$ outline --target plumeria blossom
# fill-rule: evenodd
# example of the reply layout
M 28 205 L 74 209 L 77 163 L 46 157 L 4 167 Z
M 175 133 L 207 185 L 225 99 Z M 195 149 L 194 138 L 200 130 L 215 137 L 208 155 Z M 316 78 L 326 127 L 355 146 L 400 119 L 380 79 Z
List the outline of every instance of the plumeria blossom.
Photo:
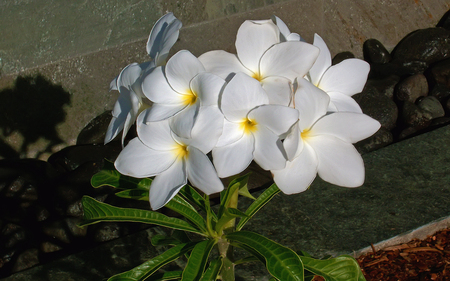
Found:
M 319 54 L 319 49 L 305 42 L 295 41 L 280 42 L 281 32 L 277 25 L 271 20 L 251 21 L 247 20 L 239 28 L 235 44 L 237 53 L 236 55 L 220 50 L 210 51 L 200 56 L 199 59 L 203 64 L 207 71 L 214 73 L 227 80 L 235 73 L 242 72 L 254 78 L 260 82 L 263 88 L 267 93 L 271 104 L 289 105 L 292 99 L 292 83 L 296 77 L 302 77 L 307 74 Z
M 137 124 L 138 137 L 132 139 L 122 151 L 115 162 L 116 169 L 123 174 L 138 178 L 156 176 L 151 184 L 149 196 L 151 208 L 156 210 L 162 207 L 175 196 L 180 189 L 189 181 L 191 185 L 195 186 L 208 195 L 213 193 L 220 192 L 224 187 L 217 174 L 214 167 L 206 155 L 213 148 L 222 132 L 223 117 L 218 107 L 210 106 L 204 108 L 198 115 L 196 123 L 192 129 L 190 138 L 179 137 L 176 130 L 172 131 L 168 120 L 144 123 L 142 114 L 138 117 Z
M 320 50 L 320 53 L 316 61 L 309 72 L 308 79 L 315 85 L 327 93 L 330 97 L 329 111 L 345 111 L 362 113 L 361 108 L 351 96 L 362 91 L 367 80 L 367 77 L 370 70 L 370 65 L 365 61 L 358 59 L 347 59 L 337 64 L 332 66 L 331 54 L 327 46 L 324 41 L 319 35 L 315 34 L 313 45 L 317 46 Z
M 153 106 L 145 112 L 145 122 L 152 122 L 165 120 L 174 116 L 174 120 L 169 124 L 179 127 L 175 130 L 183 137 L 188 137 L 195 122 L 198 113 L 201 108 L 207 106 L 217 106 L 219 94 L 225 82 L 222 78 L 214 74 L 205 72 L 205 68 L 199 60 L 187 50 L 181 50 L 170 58 L 166 66 L 157 67 L 152 73 L 145 77 L 142 86 L 143 91 L 146 97 L 153 102 Z
M 327 114 L 330 98 L 326 93 L 313 85 L 305 79 L 299 79 L 298 86 L 295 96 L 295 106 L 299 113 L 299 120 L 291 129 L 283 143 L 288 157 L 287 165 L 283 169 L 271 170 L 275 182 L 282 191 L 286 194 L 298 193 L 306 190 L 318 174 L 322 179 L 333 184 L 346 187 L 356 187 L 363 184 L 365 175 L 363 159 L 352 144 L 368 137 L 375 133 L 380 127 L 380 123 L 365 114 L 350 112 L 335 112 Z
M 276 24 L 280 32 L 280 40 L 281 42 L 292 41 L 305 41 L 299 34 L 295 33 L 291 33 L 289 29 L 285 23 L 278 17 L 274 15 L 272 17 L 272 21 Z
M 280 135 L 285 134 L 298 118 L 298 111 L 292 108 L 280 105 L 273 105 L 269 104 L 269 98 L 258 81 L 243 73 L 237 73 L 227 85 L 223 91 L 220 102 L 220 108 L 225 118 L 223 132 L 212 152 L 214 164 L 220 177 L 226 177 L 237 174 L 243 171 L 253 160 L 265 170 L 284 168 L 286 161 L 286 157 L 282 147 Z
M 110 83 L 110 90 L 118 90 L 120 94 L 118 99 L 115 104 L 112 113 L 113 116 L 108 128 L 105 138 L 105 144 L 109 142 L 117 136 L 122 130 L 122 144 L 127 133 L 141 111 L 150 106 L 151 104 L 143 94 L 141 89 L 142 79 L 157 66 L 165 64 L 169 51 L 178 38 L 179 32 L 182 24 L 172 13 L 168 13 L 159 19 L 155 24 L 150 33 L 147 43 L 147 51 L 151 59 L 150 61 L 141 64 L 133 63 L 124 68 L 119 75 Z

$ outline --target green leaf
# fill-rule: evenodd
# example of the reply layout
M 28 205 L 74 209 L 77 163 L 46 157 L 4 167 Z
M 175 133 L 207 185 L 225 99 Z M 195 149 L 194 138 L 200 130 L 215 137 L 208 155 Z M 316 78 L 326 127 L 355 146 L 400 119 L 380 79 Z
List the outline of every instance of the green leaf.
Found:
M 148 281 L 157 281 L 174 280 L 178 280 L 180 279 L 182 275 L 182 271 L 173 271 L 169 272 L 166 272 L 152 275 L 152 276 L 145 280 Z
M 251 255 L 253 256 L 249 256 L 241 259 L 234 262 L 235 265 L 247 263 L 251 262 L 260 261 L 260 259 L 255 256 Z M 264 263 L 264 260 L 263 261 Z
M 191 241 L 184 231 L 178 230 L 174 230 L 171 236 L 167 236 L 159 234 L 152 236 L 151 240 L 151 244 L 154 246 L 176 245 L 180 245 L 179 244 L 191 242 Z
M 257 256 L 264 257 L 267 269 L 272 276 L 280 280 L 287 281 L 304 281 L 304 270 L 302 262 L 296 253 L 290 249 L 279 244 L 263 236 L 253 232 L 247 231 L 240 231 L 227 234 L 225 237 L 229 240 L 236 243 L 240 247 L 244 246 L 243 248 L 249 251 Z
M 140 179 L 127 176 L 121 174 L 115 169 L 114 164 L 108 161 L 105 161 L 104 168 L 99 172 L 93 175 L 91 179 L 91 185 L 96 188 L 103 186 L 110 186 L 121 189 L 133 189 L 137 188 L 140 189 L 149 190 L 152 180 L 148 178 Z
M 192 242 L 193 243 L 181 244 L 176 246 L 168 250 L 162 254 L 130 270 L 113 276 L 108 279 L 108 281 L 125 281 L 123 280 L 136 281 L 144 280 L 147 278 L 163 266 L 177 259 L 189 251 L 193 249 L 196 243 Z
M 226 189 L 220 193 L 220 206 L 218 214 L 219 219 L 224 213 L 226 208 L 228 207 L 233 194 L 238 190 L 247 186 L 248 180 L 250 173 L 247 174 L 242 176 L 237 177 L 230 182 L 227 189 Z
M 277 184 L 273 184 L 263 192 L 248 208 L 244 213 L 248 216 L 241 219 L 240 220 L 236 227 L 237 231 L 241 230 L 251 217 L 252 217 L 263 207 L 277 194 L 281 191 L 280 190 L 276 185 Z
M 201 209 L 202 211 L 206 213 L 207 211 L 207 206 L 204 198 L 192 187 L 188 185 L 185 185 L 184 187 L 180 189 L 179 194 Z M 214 212 L 210 212 L 213 217 L 214 221 L 218 220 L 216 215 Z
M 139 222 L 149 224 L 153 224 L 175 229 L 178 229 L 204 235 L 203 232 L 193 227 L 192 225 L 185 221 L 177 218 L 172 218 L 157 212 L 146 210 L 116 207 L 105 203 L 100 202 L 88 196 L 84 196 L 82 200 L 84 211 L 84 221 L 78 226 L 83 226 L 93 224 L 104 221 L 120 221 Z
M 239 195 L 249 198 L 253 200 L 255 200 L 257 199 L 253 196 L 251 194 L 248 189 L 248 185 L 244 185 L 246 186 L 241 187 L 238 192 Z
M 115 193 L 115 195 L 122 198 L 139 200 L 144 201 L 149 201 L 149 192 L 148 190 L 138 189 L 128 189 L 126 190 L 125 190 Z
M 223 264 L 221 256 L 211 261 L 209 266 L 205 271 L 200 280 L 201 281 L 216 281 L 218 275 Z
M 209 255 L 213 247 L 217 242 L 215 239 L 208 239 L 197 243 L 191 253 L 185 268 L 182 275 L 182 281 L 198 281 L 201 277 L 205 268 Z
M 322 276 L 326 281 L 365 281 L 363 274 L 356 260 L 350 256 L 346 255 L 343 255 L 338 257 L 330 259 L 325 260 L 321 260 L 315 259 L 308 257 L 300 257 L 306 269 L 314 274 Z
M 183 216 L 197 226 L 197 228 L 201 230 L 202 232 L 207 233 L 206 223 L 204 218 L 186 201 L 181 197 L 180 196 L 176 196 L 164 206 L 178 213 Z

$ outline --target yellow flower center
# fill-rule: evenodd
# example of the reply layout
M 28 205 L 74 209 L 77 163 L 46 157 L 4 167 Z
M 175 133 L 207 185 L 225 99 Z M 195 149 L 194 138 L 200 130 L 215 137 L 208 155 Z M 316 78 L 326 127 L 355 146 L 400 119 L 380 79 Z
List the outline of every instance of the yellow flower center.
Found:
M 189 153 L 189 152 L 186 145 L 182 144 L 177 144 L 174 150 L 175 155 L 176 153 L 177 159 L 178 160 L 180 160 L 188 157 Z
M 310 129 L 306 129 L 301 132 L 301 137 L 302 139 L 306 139 L 310 137 Z
M 253 120 L 246 118 L 241 122 L 240 123 L 240 129 L 244 130 L 244 133 L 248 134 L 257 130 L 257 123 Z
M 184 105 L 191 105 L 195 103 L 198 97 L 196 93 L 189 89 L 186 94 L 182 95 L 182 101 Z
M 263 78 L 261 74 L 258 72 L 260 71 L 253 73 L 252 78 L 253 78 L 261 82 Z

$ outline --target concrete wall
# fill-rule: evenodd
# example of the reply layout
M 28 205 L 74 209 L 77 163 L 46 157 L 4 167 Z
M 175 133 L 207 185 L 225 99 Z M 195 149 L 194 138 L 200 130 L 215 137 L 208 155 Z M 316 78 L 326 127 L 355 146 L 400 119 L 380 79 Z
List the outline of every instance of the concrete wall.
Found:
M 167 11 L 172 11 L 184 24 L 174 50 L 187 49 L 196 55 L 212 49 L 222 49 L 232 52 L 237 29 L 245 19 L 266 19 L 275 14 L 285 21 L 292 31 L 311 41 L 314 33 L 319 33 L 327 43 L 333 55 L 342 51 L 351 51 L 358 57 L 362 58 L 362 44 L 366 39 L 376 38 L 390 50 L 408 33 L 417 29 L 434 26 L 450 7 L 448 0 L 408 0 L 404 1 L 386 0 L 308 0 L 298 1 L 276 0 L 203 0 L 175 1 L 152 0 L 146 1 L 128 0 L 65 1 L 59 0 L 16 0 L 0 2 L 0 104 L 11 103 L 7 108 L 15 112 L 6 119 L 4 113 L 0 117 L 0 158 L 5 157 L 2 153 L 2 148 L 19 150 L 22 157 L 38 157 L 45 159 L 51 152 L 75 143 L 77 134 L 91 119 L 112 107 L 117 97 L 117 92 L 108 92 L 109 83 L 123 67 L 132 62 L 146 61 L 145 42 L 154 22 Z M 28 95 L 19 98 L 20 106 L 15 107 L 10 98 L 18 95 L 18 77 L 29 77 L 24 83 L 32 90 L 35 84 L 43 83 L 53 91 L 65 96 L 54 105 L 59 112 L 49 126 L 53 126 L 55 131 L 37 136 L 26 143 L 26 148 L 20 148 L 26 138 L 26 121 L 18 121 L 19 111 L 26 115 L 23 120 L 38 120 L 51 109 L 33 101 Z M 41 90 L 38 99 L 42 102 L 56 99 Z M 62 141 L 57 144 L 51 140 L 50 134 L 57 135 Z M 38 73 L 45 82 L 35 80 Z M 47 153 L 39 154 L 44 148 L 49 148 Z

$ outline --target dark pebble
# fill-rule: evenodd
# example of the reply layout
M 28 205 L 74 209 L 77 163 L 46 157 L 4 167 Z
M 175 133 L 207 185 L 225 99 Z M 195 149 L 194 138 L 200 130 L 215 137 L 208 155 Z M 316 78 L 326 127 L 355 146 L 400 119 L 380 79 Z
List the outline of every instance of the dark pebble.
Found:
M 86 127 L 82 129 L 77 138 L 76 145 L 89 144 L 103 144 L 107 129 L 109 125 L 111 118 L 112 118 L 111 111 L 106 111 L 92 120 L 86 126 Z M 119 134 L 118 138 L 121 138 L 121 134 Z
M 369 39 L 364 42 L 363 47 L 363 52 L 364 58 L 367 62 L 372 63 L 384 64 L 389 62 L 391 60 L 391 56 L 390 54 L 381 42 L 375 39 Z
M 445 112 L 443 107 L 442 105 L 436 97 L 432 96 L 428 96 L 419 100 L 417 103 L 418 107 L 424 111 L 429 113 L 430 114 L 432 119 L 445 116 Z
M 450 59 L 447 59 L 440 61 L 432 65 L 427 73 L 428 74 L 429 73 L 430 80 L 435 84 L 440 84 L 445 85 L 450 88 Z
M 413 103 L 420 97 L 427 96 L 428 92 L 428 83 L 426 77 L 422 74 L 415 74 L 417 75 L 410 76 L 403 80 L 398 83 L 395 93 L 396 98 L 401 101 L 407 101 Z
M 343 52 L 336 54 L 332 60 L 332 65 L 335 65 L 347 59 L 354 58 L 355 58 L 355 56 L 352 52 L 346 51 L 347 52 Z

